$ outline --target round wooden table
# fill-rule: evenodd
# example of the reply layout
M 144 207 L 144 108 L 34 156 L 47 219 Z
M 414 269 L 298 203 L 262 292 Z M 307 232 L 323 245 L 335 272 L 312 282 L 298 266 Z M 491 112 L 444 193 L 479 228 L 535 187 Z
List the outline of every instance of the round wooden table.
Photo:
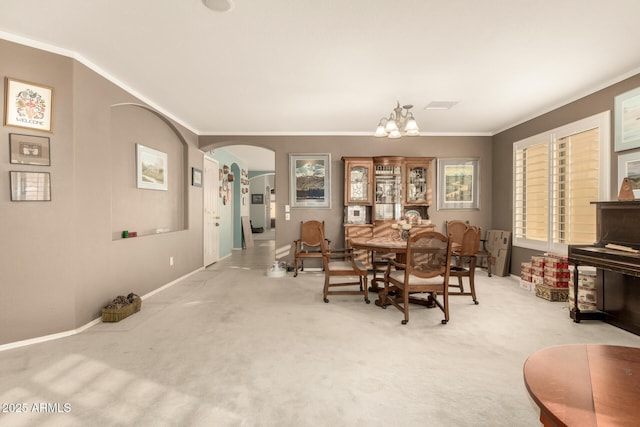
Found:
M 399 261 L 403 263 L 403 257 L 406 252 L 407 241 L 395 236 L 398 234 L 394 232 L 394 235 L 375 237 L 355 237 L 350 239 L 350 244 L 352 248 L 369 251 L 372 261 L 374 257 L 374 253 L 389 254 L 396 254 Z M 370 290 L 374 292 L 380 292 L 382 289 L 377 282 L 384 282 L 384 280 L 375 276 L 375 265 L 374 267 L 374 277 L 371 281 L 372 288 Z M 379 300 L 375 303 L 379 305 Z
M 355 249 L 361 249 L 381 253 L 393 253 L 397 255 L 396 259 L 403 264 L 407 246 L 407 241 L 395 236 L 367 237 L 355 237 L 350 240 L 351 247 Z M 374 301 L 375 305 L 385 308 L 390 304 L 386 300 L 388 288 L 379 288 L 376 282 L 379 281 L 385 282 L 383 279 L 372 279 L 372 292 L 378 292 L 378 299 Z M 410 297 L 409 300 L 412 303 L 421 305 L 430 308 L 437 307 L 431 296 L 427 299 Z
M 523 370 L 525 384 L 529 393 L 540 409 L 540 420 L 544 426 L 640 426 L 640 348 L 592 344 L 579 344 L 546 348 L 533 354 L 526 360 Z

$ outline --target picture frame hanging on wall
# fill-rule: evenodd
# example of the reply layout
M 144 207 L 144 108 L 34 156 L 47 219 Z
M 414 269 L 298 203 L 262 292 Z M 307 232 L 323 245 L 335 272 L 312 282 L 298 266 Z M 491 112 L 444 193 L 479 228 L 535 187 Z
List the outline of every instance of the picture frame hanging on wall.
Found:
M 50 172 L 16 171 L 10 171 L 11 201 L 51 201 L 51 187 Z
M 201 170 L 194 167 L 192 169 L 192 186 L 201 187 L 202 187 L 202 170 Z
M 480 208 L 479 199 L 479 159 L 475 158 L 440 158 L 438 162 L 437 205 L 437 210 L 476 210 Z
M 622 151 L 640 147 L 640 87 L 626 92 L 615 97 L 615 116 L 614 120 L 615 128 L 615 152 Z
M 290 156 L 290 204 L 292 208 L 330 208 L 331 193 L 330 189 L 331 163 L 331 158 L 330 153 L 322 154 L 292 154 Z
M 154 149 L 140 144 L 136 144 L 137 181 L 137 188 L 168 191 L 168 158 L 166 153 Z
M 47 132 L 52 132 L 53 107 L 53 88 L 51 87 L 7 77 L 5 79 L 5 109 L 4 122 L 5 126 L 12 126 L 24 128 L 34 129 Z
M 9 134 L 10 156 L 10 164 L 19 164 L 43 166 L 50 166 L 50 138 L 46 137 L 11 133 Z
M 618 186 L 622 183 L 624 178 L 628 178 L 631 185 L 634 197 L 636 200 L 640 199 L 640 151 L 629 153 L 618 156 Z

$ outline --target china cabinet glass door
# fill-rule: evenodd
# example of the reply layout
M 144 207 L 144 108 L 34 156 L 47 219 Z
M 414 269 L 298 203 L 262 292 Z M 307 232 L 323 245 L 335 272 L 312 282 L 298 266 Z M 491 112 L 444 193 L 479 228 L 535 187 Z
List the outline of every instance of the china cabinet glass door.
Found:
M 407 171 L 407 185 L 406 204 L 424 204 L 428 203 L 428 188 L 427 184 L 428 176 L 428 169 L 423 166 L 408 166 Z
M 350 161 L 346 163 L 346 176 L 347 180 L 346 185 L 346 205 L 371 205 L 372 203 L 372 162 L 361 161 L 359 162 L 352 162 Z

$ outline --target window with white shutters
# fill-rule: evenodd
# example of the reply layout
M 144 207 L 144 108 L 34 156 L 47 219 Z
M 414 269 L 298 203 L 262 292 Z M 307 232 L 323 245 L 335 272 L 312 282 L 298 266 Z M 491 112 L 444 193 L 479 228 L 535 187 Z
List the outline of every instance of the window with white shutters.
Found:
M 609 111 L 515 143 L 514 142 L 513 156 L 514 196 L 513 225 L 514 245 L 558 253 L 566 253 L 568 244 L 590 244 L 595 241 L 596 223 L 594 201 L 609 199 Z

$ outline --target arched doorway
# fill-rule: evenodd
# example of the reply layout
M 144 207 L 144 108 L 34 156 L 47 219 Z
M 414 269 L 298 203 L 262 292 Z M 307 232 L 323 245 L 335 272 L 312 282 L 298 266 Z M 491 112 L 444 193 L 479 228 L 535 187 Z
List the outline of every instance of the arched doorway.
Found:
M 226 145 L 218 148 L 214 147 L 207 155 L 210 155 L 219 162 L 221 168 L 228 166 L 229 174 L 233 175 L 233 182 L 228 183 L 231 197 L 226 204 L 222 203 L 221 208 L 220 258 L 228 257 L 233 249 L 242 249 L 242 215 L 251 218 L 251 195 L 252 191 L 250 182 L 254 176 L 267 174 L 273 176 L 275 172 L 275 154 L 273 150 L 255 146 L 236 144 L 238 145 Z M 265 197 L 264 203 L 268 205 L 270 198 Z M 228 234 L 223 231 L 228 229 Z

